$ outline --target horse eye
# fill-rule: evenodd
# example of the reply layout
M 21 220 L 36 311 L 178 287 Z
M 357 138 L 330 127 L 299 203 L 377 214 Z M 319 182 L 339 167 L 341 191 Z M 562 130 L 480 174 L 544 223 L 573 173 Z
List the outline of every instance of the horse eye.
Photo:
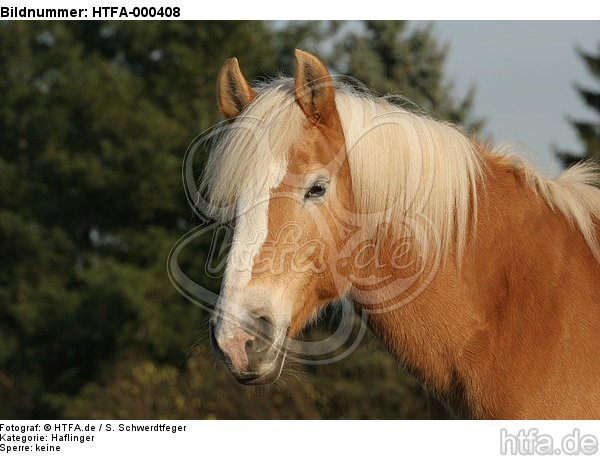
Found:
M 306 192 L 305 198 L 310 198 L 321 197 L 325 195 L 326 189 L 325 185 L 321 183 L 315 183 L 310 189 L 307 193 Z

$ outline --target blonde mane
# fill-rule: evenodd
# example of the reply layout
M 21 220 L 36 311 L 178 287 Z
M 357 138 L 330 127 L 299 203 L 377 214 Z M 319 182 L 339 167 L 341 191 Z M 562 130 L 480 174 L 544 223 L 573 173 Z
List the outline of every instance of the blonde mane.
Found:
M 344 132 L 358 213 L 365 214 L 365 223 L 373 228 L 381 224 L 401 221 L 420 248 L 427 250 L 433 241 L 445 254 L 455 241 L 459 253 L 463 250 L 467 236 L 469 223 L 470 208 L 476 208 L 477 198 L 476 182 L 481 176 L 482 170 L 481 161 L 472 144 L 464 135 L 451 126 L 408 111 L 383 98 L 376 98 L 367 93 L 348 90 L 339 90 L 336 100 Z
M 385 222 L 412 220 L 411 227 L 416 244 L 426 250 L 433 237 L 445 253 L 455 246 L 458 257 L 464 249 L 470 226 L 476 222 L 478 182 L 485 184 L 483 177 L 484 161 L 471 140 L 452 126 L 409 111 L 384 98 L 378 97 L 343 84 L 337 84 L 336 102 L 345 137 L 355 199 L 359 213 L 365 215 L 365 223 L 373 227 Z M 254 87 L 258 95 L 232 124 L 221 124 L 211 146 L 212 150 L 201 180 L 199 194 L 205 198 L 201 208 L 208 216 L 221 220 L 234 218 L 235 204 L 248 189 L 268 187 L 287 165 L 288 153 L 301 134 L 306 119 L 294 99 L 292 78 L 277 78 Z M 550 207 L 560 212 L 581 231 L 596 258 L 600 259 L 600 250 L 596 238 L 594 219 L 600 217 L 600 191 L 591 185 L 597 178 L 597 169 L 590 165 L 578 165 L 554 180 L 544 179 L 529 165 L 515 158 L 515 165 L 524 169 L 530 184 L 547 202 Z
M 257 96 L 233 123 L 220 123 L 209 138 L 211 151 L 200 182 L 198 199 L 200 208 L 207 216 L 222 221 L 231 220 L 235 215 L 235 206 L 240 197 L 250 190 L 254 193 L 268 185 L 281 170 L 286 168 L 289 151 L 301 133 L 305 117 L 293 97 L 293 81 L 289 79 L 276 79 L 272 81 L 256 86 Z

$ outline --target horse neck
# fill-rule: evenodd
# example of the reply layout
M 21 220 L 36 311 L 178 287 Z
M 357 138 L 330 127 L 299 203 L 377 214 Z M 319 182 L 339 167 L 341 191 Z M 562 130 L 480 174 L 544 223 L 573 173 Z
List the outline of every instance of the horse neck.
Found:
M 408 303 L 392 311 L 379 313 L 373 311 L 377 306 L 353 293 L 357 308 L 369 311 L 369 324 L 374 332 L 380 336 L 390 351 L 400 359 L 410 372 L 419 378 L 431 389 L 449 402 L 456 413 L 464 416 L 497 417 L 504 413 L 497 408 L 509 386 L 499 384 L 493 366 L 503 354 L 495 345 L 502 332 L 534 331 L 544 321 L 538 317 L 545 312 L 540 306 L 546 304 L 530 297 L 536 293 L 544 294 L 543 285 L 554 280 L 562 272 L 548 265 L 555 245 L 564 245 L 565 239 L 575 239 L 576 248 L 586 251 L 587 247 L 582 237 L 576 234 L 563 217 L 555 214 L 527 183 L 523 171 L 482 151 L 486 166 L 484 185 L 479 188 L 476 236 L 471 235 L 459 266 L 452 255 L 444 262 L 426 288 Z M 539 255 L 548 255 L 541 262 Z M 540 326 L 538 331 L 548 330 Z

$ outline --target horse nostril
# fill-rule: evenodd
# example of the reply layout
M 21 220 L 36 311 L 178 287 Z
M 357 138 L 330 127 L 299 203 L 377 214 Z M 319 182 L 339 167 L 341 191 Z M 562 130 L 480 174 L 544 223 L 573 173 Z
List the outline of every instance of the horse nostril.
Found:
M 245 346 L 246 353 L 249 353 L 256 352 L 256 350 L 254 350 L 255 340 L 256 339 L 250 339 L 246 341 Z
M 254 352 L 259 353 L 263 352 L 271 346 L 273 342 L 273 337 L 275 332 L 275 328 L 273 323 L 271 319 L 267 316 L 261 316 L 256 319 L 257 333 L 256 337 L 253 340 L 250 345 L 246 345 L 247 351 L 250 347 Z

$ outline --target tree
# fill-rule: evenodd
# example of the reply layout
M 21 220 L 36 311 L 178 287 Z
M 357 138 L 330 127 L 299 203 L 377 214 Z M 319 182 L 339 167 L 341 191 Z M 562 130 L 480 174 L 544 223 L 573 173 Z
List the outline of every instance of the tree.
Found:
M 434 35 L 433 25 L 419 28 L 411 27 L 405 21 L 365 21 L 363 30 L 351 31 L 338 43 L 332 56 L 335 68 L 339 73 L 351 75 L 381 94 L 396 94 L 442 119 L 461 126 L 473 133 L 479 132 L 483 124 L 482 120 L 473 118 L 472 110 L 474 98 L 474 88 L 462 100 L 456 101 L 452 96 L 453 86 L 444 73 L 444 64 L 449 47 L 440 44 Z
M 596 113 L 596 120 L 585 121 L 583 120 L 569 120 L 576 132 L 579 140 L 583 147 L 583 153 L 576 153 L 569 151 L 559 149 L 555 149 L 555 153 L 565 167 L 569 167 L 585 159 L 592 159 L 600 162 L 600 90 L 590 89 L 577 85 L 576 89 L 586 105 Z M 600 83 L 600 45 L 597 51 L 588 53 L 579 50 L 579 54 L 584 61 L 589 71 L 596 80 Z
M 253 75 L 276 66 L 276 58 L 268 45 L 271 32 L 265 24 L 244 22 L 208 22 L 201 26 L 186 22 L 137 23 L 14 23 L 0 23 L 0 89 L 4 95 L 0 111 L 0 403 L 3 417 L 59 416 L 66 403 L 86 383 L 100 379 L 116 360 L 128 353 L 181 365 L 194 334 L 201 328 L 206 317 L 182 299 L 171 286 L 165 272 L 166 257 L 173 243 L 190 227 L 190 213 L 181 188 L 181 159 L 190 139 L 219 119 L 215 104 L 214 82 L 221 63 L 232 54 L 244 55 L 248 73 Z M 200 246 L 195 262 L 200 265 L 207 249 Z M 206 279 L 206 285 L 216 290 L 218 283 Z

